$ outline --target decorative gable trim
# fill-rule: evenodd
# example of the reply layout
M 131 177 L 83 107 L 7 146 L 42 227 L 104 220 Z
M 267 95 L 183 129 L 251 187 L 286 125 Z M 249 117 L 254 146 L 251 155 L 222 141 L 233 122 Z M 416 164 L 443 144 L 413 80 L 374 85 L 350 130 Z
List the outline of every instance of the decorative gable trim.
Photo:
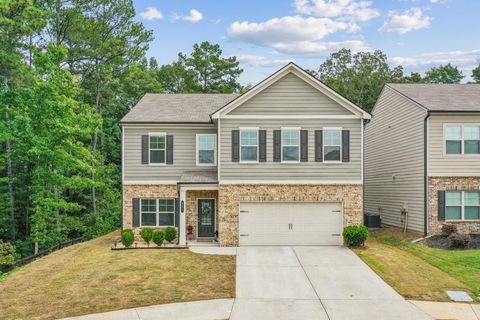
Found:
M 233 100 L 211 115 L 212 120 L 226 117 L 226 114 L 244 103 L 276 82 L 290 73 L 294 74 L 304 81 L 324 94 L 328 97 L 354 114 L 356 118 L 371 119 L 371 115 L 354 104 L 309 74 L 304 70 L 294 63 L 291 62 L 264 80 L 242 95 Z

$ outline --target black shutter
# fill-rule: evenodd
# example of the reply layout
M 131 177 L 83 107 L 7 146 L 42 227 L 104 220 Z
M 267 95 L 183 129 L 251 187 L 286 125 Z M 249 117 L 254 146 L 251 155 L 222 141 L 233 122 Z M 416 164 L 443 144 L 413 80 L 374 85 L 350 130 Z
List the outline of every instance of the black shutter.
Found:
M 149 162 L 149 136 L 147 135 L 142 135 L 141 138 L 141 164 L 148 164 Z
M 445 206 L 446 202 L 445 199 L 445 191 L 438 191 L 438 220 L 441 221 L 445 221 Z
M 138 198 L 133 198 L 132 203 L 132 227 L 134 227 L 135 228 L 140 226 L 140 199 Z
M 166 138 L 166 164 L 173 164 L 174 158 L 174 139 L 173 135 L 167 135 Z
M 266 130 L 259 130 L 259 162 L 266 162 Z
M 348 130 L 342 130 L 342 162 L 349 162 L 350 160 L 350 131 Z
M 301 130 L 300 133 L 300 161 L 303 162 L 308 162 L 308 130 Z
M 175 227 L 177 227 L 177 244 L 178 244 L 180 237 L 180 232 L 184 232 L 184 230 L 180 230 L 180 209 L 179 211 L 180 200 L 179 198 L 175 198 Z
M 274 130 L 273 133 L 273 161 L 276 162 L 280 162 L 281 160 L 281 130 Z
M 323 131 L 321 130 L 315 130 L 315 161 L 318 162 L 323 162 Z
M 239 162 L 239 130 L 232 130 L 232 162 Z

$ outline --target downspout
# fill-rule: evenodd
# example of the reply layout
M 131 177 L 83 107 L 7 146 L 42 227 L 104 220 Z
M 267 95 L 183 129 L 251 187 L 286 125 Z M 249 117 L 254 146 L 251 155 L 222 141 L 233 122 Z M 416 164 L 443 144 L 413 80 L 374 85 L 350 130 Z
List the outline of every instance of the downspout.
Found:
M 427 114 L 424 120 L 424 235 L 427 236 L 428 232 L 428 205 L 429 201 L 428 196 L 429 196 L 428 191 L 428 127 L 429 123 L 430 111 L 427 111 Z

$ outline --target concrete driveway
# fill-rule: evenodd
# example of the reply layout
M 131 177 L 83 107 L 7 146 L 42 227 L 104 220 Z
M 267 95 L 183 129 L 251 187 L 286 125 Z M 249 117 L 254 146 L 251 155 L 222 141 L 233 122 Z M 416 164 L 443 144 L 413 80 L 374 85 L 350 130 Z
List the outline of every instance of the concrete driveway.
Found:
M 327 246 L 325 247 L 243 247 L 237 249 L 237 262 L 236 297 L 230 319 L 235 320 L 268 319 L 292 319 L 333 320 L 368 319 L 383 320 L 415 320 L 432 319 L 412 304 L 406 301 L 380 278 L 349 249 L 342 247 Z

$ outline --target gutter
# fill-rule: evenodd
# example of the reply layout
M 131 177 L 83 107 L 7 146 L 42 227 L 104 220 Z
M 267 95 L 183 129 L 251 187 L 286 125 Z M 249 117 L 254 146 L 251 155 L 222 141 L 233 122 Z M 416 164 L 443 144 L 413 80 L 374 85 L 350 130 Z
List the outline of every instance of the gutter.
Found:
M 427 114 L 424 120 L 424 235 L 427 236 L 428 232 L 428 205 L 429 201 L 428 196 L 428 121 L 431 114 L 431 112 L 427 110 Z

